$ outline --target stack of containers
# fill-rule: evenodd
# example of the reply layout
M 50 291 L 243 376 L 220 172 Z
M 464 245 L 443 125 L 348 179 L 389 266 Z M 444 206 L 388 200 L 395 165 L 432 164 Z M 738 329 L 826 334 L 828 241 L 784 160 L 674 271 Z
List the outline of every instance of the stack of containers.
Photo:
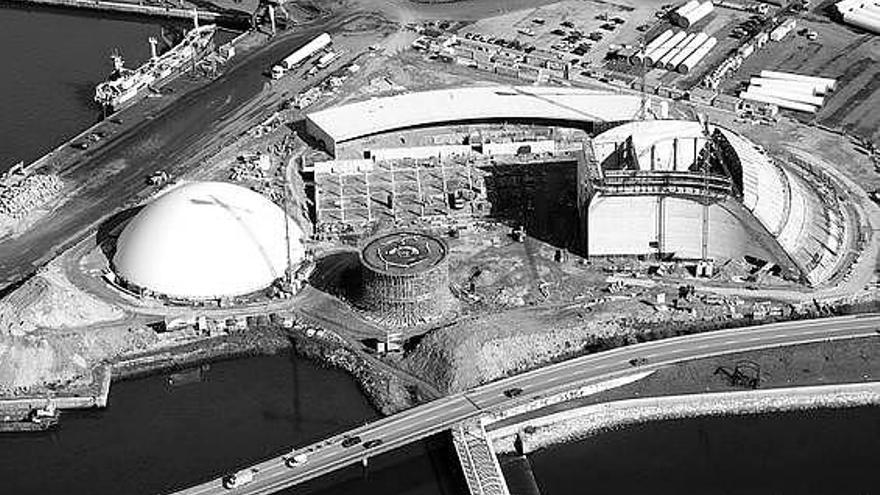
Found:
M 708 0 L 702 3 L 692 0 L 672 12 L 671 17 L 672 22 L 681 27 L 688 28 L 710 13 L 714 9 L 712 1 Z
M 658 68 L 665 68 L 668 63 L 683 50 L 685 46 L 689 43 L 697 36 L 693 33 L 688 35 L 683 39 L 674 47 L 667 52 L 664 56 L 659 59 L 655 65 Z
M 832 91 L 837 83 L 834 79 L 800 75 L 796 74 L 764 70 L 759 77 L 750 79 L 750 84 L 746 91 L 740 93 L 740 98 L 774 104 L 780 107 L 815 114 L 824 102 L 824 95 Z
M 667 62 L 666 66 L 667 70 L 673 71 L 689 56 L 695 51 L 709 38 L 703 31 L 695 35 L 678 53 Z
M 844 0 L 834 5 L 842 17 L 844 22 L 878 34 L 880 34 L 880 0 Z
M 679 31 L 652 51 L 645 54 L 645 64 L 650 67 L 655 65 L 662 57 L 681 42 L 686 36 L 685 31 Z
M 680 73 L 687 74 L 714 48 L 717 43 L 717 38 L 713 37 L 710 37 L 683 61 L 678 66 L 678 70 Z
M 631 57 L 631 61 L 634 65 L 638 65 L 642 63 L 646 54 L 650 53 L 672 37 L 674 32 L 670 29 L 668 29 L 660 35 L 656 37 L 644 47 L 643 51 L 641 50 Z

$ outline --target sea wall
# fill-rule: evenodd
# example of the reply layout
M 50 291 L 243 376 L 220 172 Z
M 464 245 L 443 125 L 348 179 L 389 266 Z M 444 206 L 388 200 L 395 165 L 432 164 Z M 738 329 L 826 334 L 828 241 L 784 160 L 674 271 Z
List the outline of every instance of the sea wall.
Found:
M 880 382 L 857 383 L 704 394 L 695 394 L 622 400 L 576 408 L 488 431 L 497 454 L 517 452 L 517 437 L 523 454 L 554 445 L 583 439 L 601 432 L 644 422 L 692 417 L 752 414 L 823 408 L 842 408 L 872 405 L 880 405 Z

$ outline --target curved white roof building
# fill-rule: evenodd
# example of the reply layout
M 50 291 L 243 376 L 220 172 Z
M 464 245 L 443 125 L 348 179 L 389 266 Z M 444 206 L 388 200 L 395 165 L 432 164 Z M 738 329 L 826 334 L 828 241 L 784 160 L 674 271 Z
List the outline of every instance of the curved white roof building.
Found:
M 476 121 L 509 119 L 581 122 L 607 122 L 632 120 L 638 116 L 642 100 L 637 96 L 577 88 L 522 86 L 483 86 L 433 90 L 376 98 L 317 111 L 306 116 L 306 128 L 310 135 L 321 141 L 331 154 L 335 154 L 336 146 L 343 142 L 376 134 L 420 126 Z
M 200 182 L 181 185 L 167 192 L 143 208 L 129 223 L 118 238 L 113 264 L 116 273 L 125 283 L 156 294 L 176 298 L 199 300 L 238 296 L 261 290 L 283 275 L 288 263 L 288 237 L 290 262 L 297 263 L 303 258 L 302 229 L 276 205 L 260 194 L 240 186 L 219 182 Z

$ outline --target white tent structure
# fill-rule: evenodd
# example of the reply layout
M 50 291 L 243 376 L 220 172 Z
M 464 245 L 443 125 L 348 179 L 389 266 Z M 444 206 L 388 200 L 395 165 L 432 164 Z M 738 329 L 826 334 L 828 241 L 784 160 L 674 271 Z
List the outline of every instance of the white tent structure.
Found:
M 126 226 L 118 238 L 113 263 L 116 274 L 127 285 L 152 294 L 190 300 L 200 300 L 239 296 L 266 288 L 284 274 L 289 262 L 298 263 L 303 259 L 302 230 L 282 209 L 260 194 L 240 186 L 219 182 L 198 182 L 181 185 L 165 193 L 143 208 Z

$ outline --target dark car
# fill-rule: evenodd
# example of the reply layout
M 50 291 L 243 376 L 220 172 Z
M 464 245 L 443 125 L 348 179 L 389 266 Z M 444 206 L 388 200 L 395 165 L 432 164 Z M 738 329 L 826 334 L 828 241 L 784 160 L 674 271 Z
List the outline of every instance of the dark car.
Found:
M 87 142 L 80 142 L 76 143 L 73 143 L 71 146 L 78 149 L 84 150 L 89 148 L 89 143 Z
M 362 439 L 358 436 L 348 436 L 343 439 L 342 444 L 341 442 L 342 447 L 347 448 L 351 447 L 360 443 Z
M 522 394 L 523 390 L 523 389 L 518 387 L 514 387 L 506 390 L 505 389 L 503 393 L 506 397 L 511 398 L 516 397 Z
M 374 440 L 370 440 L 363 443 L 363 448 L 365 449 L 369 449 L 377 447 L 381 445 L 382 445 L 383 441 L 382 439 L 372 439 Z
M 648 360 L 647 359 L 643 357 L 638 357 L 640 358 L 634 358 L 630 360 L 629 359 L 629 364 L 634 367 L 641 366 L 647 364 Z

